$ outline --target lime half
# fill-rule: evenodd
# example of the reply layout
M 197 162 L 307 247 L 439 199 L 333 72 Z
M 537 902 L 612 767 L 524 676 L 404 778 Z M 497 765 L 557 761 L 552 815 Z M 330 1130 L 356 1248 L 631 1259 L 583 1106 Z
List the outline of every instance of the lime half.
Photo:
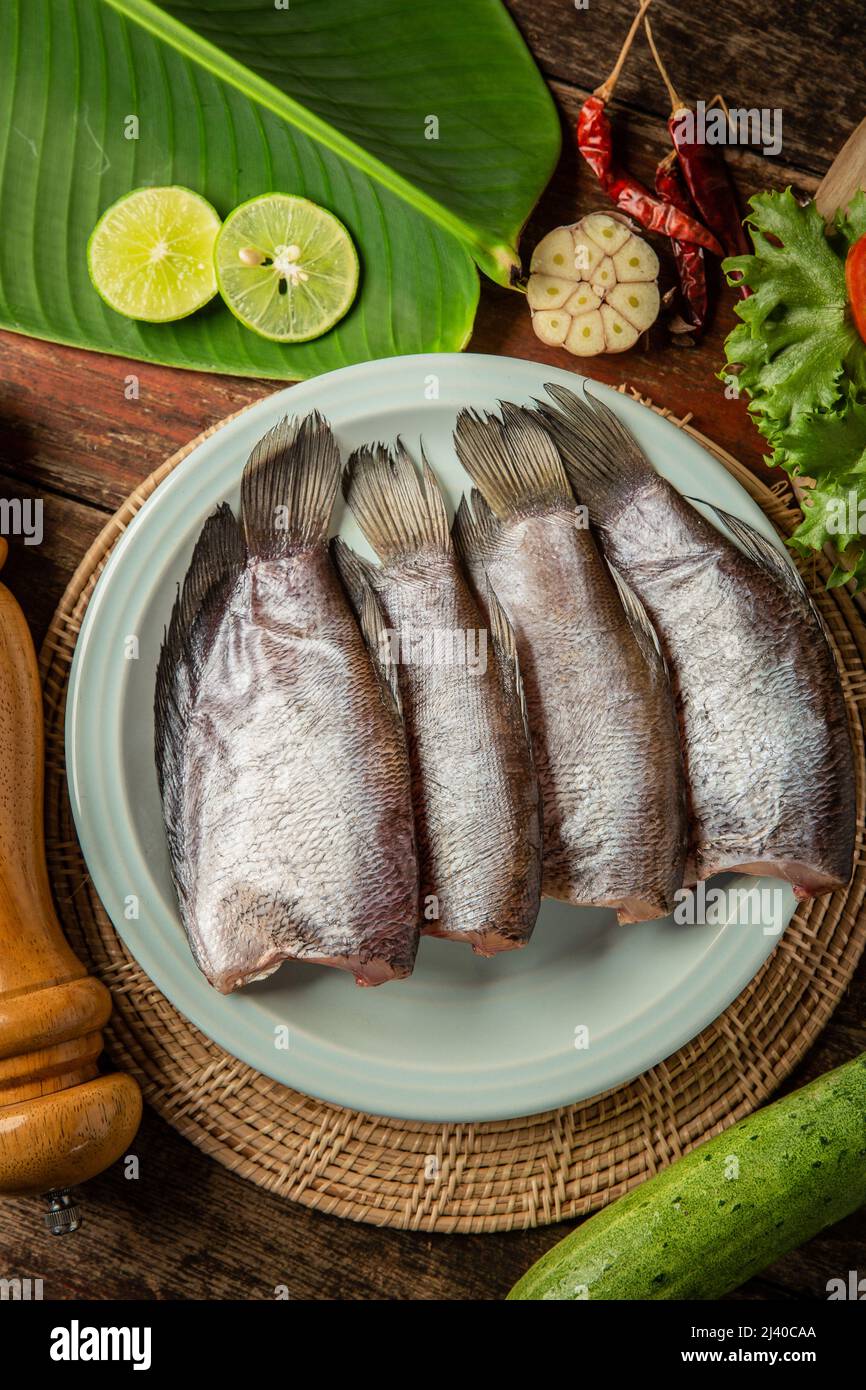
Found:
M 359 271 L 357 254 L 351 237 L 341 222 L 331 213 L 303 197 L 283 194 L 266 194 L 243 203 L 228 216 L 218 236 L 214 253 L 219 291 L 233 314 L 244 324 L 265 338 L 283 342 L 305 341 L 322 335 L 346 314 L 356 295 Z
M 164 322 L 183 318 L 206 304 L 217 291 L 212 251 L 221 222 L 214 208 L 197 193 L 179 186 L 141 188 L 119 199 L 103 214 L 92 233 L 87 248 L 88 268 L 93 285 L 108 305 L 127 317 L 152 322 Z

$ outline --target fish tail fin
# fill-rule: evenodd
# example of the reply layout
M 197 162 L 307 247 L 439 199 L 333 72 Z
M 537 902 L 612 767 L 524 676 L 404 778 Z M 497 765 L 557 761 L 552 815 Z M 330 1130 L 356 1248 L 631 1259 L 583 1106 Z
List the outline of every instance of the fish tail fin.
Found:
M 587 390 L 583 400 L 575 393 L 557 384 L 547 383 L 544 388 L 557 404 L 536 400 L 538 411 L 557 447 L 576 498 L 593 510 L 602 509 L 605 497 L 627 486 L 631 488 L 650 477 L 658 475 L 632 434 L 607 405 Z
M 375 592 L 375 567 L 358 555 L 338 536 L 331 543 L 331 554 L 356 615 L 374 666 L 384 688 L 395 704 L 398 714 L 402 715 L 397 666 L 394 654 L 393 634 L 388 628 Z
M 421 476 L 399 437 L 393 449 L 381 446 L 360 448 L 351 455 L 343 477 L 344 496 L 366 537 L 384 563 L 424 551 L 448 554 L 451 546 L 446 508 L 438 482 L 422 450 L 422 471 Z
M 230 507 L 225 502 L 206 521 L 195 546 L 189 568 L 175 600 L 159 657 L 154 699 L 156 765 L 172 860 L 177 878 L 182 860 L 183 819 L 181 803 L 182 781 L 182 758 L 187 724 L 195 700 L 200 673 L 210 652 L 218 621 L 246 560 L 242 532 Z
M 339 485 L 341 462 L 337 445 L 328 423 L 317 410 L 299 420 L 286 417 L 260 440 L 253 450 L 243 472 L 241 488 L 241 518 L 248 550 L 257 556 L 276 559 L 296 551 L 311 548 L 326 539 Z
M 454 434 L 454 443 L 460 462 L 487 503 L 500 518 L 575 505 L 562 463 L 550 436 L 533 411 L 507 402 L 500 402 L 501 416 L 465 409 L 459 413 Z

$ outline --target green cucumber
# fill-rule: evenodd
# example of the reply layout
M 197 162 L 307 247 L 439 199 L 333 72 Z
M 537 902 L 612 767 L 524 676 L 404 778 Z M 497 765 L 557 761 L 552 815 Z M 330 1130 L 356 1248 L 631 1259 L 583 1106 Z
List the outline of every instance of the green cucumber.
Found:
M 550 1250 L 518 1282 L 507 1297 L 516 1300 L 606 1300 L 715 1299 L 732 1290 L 789 1251 L 866 1203 L 866 1058 L 866 1053 L 727 1129 L 602 1210 Z

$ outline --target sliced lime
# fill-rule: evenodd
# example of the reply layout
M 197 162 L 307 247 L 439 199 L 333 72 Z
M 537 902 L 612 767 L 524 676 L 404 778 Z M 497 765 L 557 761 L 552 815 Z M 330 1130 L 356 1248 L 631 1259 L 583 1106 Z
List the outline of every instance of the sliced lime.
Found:
M 219 291 L 230 309 L 241 322 L 265 338 L 285 342 L 305 341 L 322 335 L 346 313 L 355 298 L 358 281 L 358 258 L 352 239 L 343 224 L 330 212 L 303 197 L 281 194 L 265 194 L 238 206 L 225 221 L 217 239 L 214 253 Z
M 214 208 L 197 193 L 179 186 L 140 188 L 119 199 L 102 215 L 90 237 L 87 250 L 88 267 L 92 283 L 104 300 L 114 309 L 128 317 L 151 322 L 165 322 L 183 318 L 206 304 L 217 291 L 212 251 L 221 222 Z

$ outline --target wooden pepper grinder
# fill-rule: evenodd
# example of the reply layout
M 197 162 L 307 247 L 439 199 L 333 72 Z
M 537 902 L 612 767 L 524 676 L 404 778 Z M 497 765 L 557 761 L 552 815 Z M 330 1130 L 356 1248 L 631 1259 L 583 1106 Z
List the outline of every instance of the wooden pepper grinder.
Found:
M 49 1204 L 45 1222 L 56 1235 L 76 1229 L 80 1218 L 67 1189 L 101 1172 L 125 1152 L 141 1121 L 141 1096 L 137 1084 L 127 1075 L 98 1073 L 102 1028 L 111 1013 L 110 993 L 101 982 L 89 976 L 65 940 L 51 900 L 43 839 L 43 734 L 41 694 L 35 653 L 24 614 L 6 587 L 0 584 L 0 1194 L 45 1194 Z M 6 542 L 0 537 L 0 569 L 7 555 Z

